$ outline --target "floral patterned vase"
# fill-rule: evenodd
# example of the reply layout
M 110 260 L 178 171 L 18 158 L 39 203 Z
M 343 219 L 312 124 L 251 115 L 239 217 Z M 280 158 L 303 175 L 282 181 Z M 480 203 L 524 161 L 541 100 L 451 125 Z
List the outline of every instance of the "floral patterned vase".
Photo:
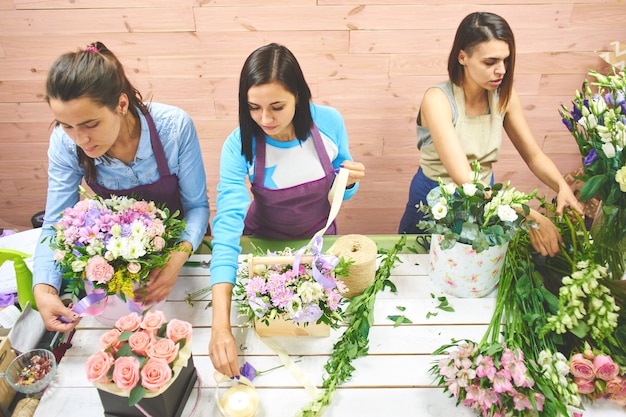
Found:
M 450 295 L 461 298 L 476 298 L 483 297 L 491 293 L 497 286 L 509 242 L 503 245 L 490 247 L 488 250 L 478 253 L 470 245 L 457 242 L 452 248 L 442 250 L 440 243 L 443 239 L 443 235 L 433 234 L 430 247 L 428 267 L 428 274 L 433 285 L 437 288 Z

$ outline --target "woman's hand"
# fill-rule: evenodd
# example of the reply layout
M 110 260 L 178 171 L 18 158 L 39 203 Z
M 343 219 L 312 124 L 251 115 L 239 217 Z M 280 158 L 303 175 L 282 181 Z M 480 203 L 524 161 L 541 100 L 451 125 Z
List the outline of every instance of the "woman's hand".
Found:
M 167 263 L 162 269 L 150 271 L 150 279 L 146 289 L 139 289 L 135 294 L 135 300 L 140 301 L 144 304 L 148 305 L 156 303 L 166 299 L 171 292 L 175 284 L 182 267 L 189 257 L 189 253 L 182 251 L 173 251 L 169 254 L 170 258 Z
M 33 290 L 38 310 L 41 316 L 47 330 L 52 331 L 67 332 L 73 329 L 80 321 L 81 317 L 69 308 L 64 305 L 58 294 L 56 288 L 46 284 L 36 284 Z M 67 323 L 60 320 L 60 317 L 64 317 L 68 321 Z
M 230 327 L 213 326 L 211 336 L 209 344 L 209 354 L 212 362 L 215 369 L 223 374 L 232 378 L 239 375 L 238 356 L 236 342 L 231 330 Z
M 575 196 L 570 187 L 566 184 L 567 185 L 561 187 L 557 195 L 557 204 L 556 211 L 559 216 L 563 216 L 564 208 L 568 207 L 574 210 L 583 217 L 584 215 L 584 210 L 582 206 Z
M 562 237 L 557 227 L 552 222 L 552 221 L 532 208 L 530 213 L 527 217 L 527 221 L 530 223 L 528 228 L 529 232 L 530 241 L 534 249 L 543 255 L 552 257 L 557 255 L 560 251 L 560 245 L 562 242 Z
M 364 164 L 352 161 L 346 160 L 342 162 L 342 167 L 349 170 L 349 176 L 347 181 L 347 185 L 349 186 L 359 181 L 364 178 L 365 174 L 365 169 Z

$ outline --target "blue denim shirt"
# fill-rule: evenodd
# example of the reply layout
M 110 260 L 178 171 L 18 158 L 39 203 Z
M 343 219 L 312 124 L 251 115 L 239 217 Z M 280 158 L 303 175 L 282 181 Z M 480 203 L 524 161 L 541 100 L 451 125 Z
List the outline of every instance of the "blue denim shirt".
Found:
M 206 185 L 206 177 L 197 132 L 189 115 L 177 107 L 156 103 L 150 103 L 150 111 L 160 137 L 171 174 L 177 175 L 186 224 L 181 240 L 189 241 L 196 250 L 206 232 L 210 213 Z M 75 143 L 58 125 L 51 134 L 48 152 L 48 191 L 44 222 L 42 228 L 42 239 L 53 235 L 52 225 L 57 222 L 66 208 L 74 206 L 79 200 L 79 185 L 83 184 L 85 172 L 79 163 Z M 113 158 L 111 162 L 96 160 L 98 184 L 110 189 L 129 189 L 140 185 L 153 183 L 160 178 L 150 142 L 150 136 L 146 119 L 141 115 L 141 137 L 134 161 L 128 164 Z M 35 253 L 33 272 L 33 285 L 41 283 L 49 284 L 59 289 L 62 279 L 61 271 L 55 266 L 48 239 L 38 243 Z

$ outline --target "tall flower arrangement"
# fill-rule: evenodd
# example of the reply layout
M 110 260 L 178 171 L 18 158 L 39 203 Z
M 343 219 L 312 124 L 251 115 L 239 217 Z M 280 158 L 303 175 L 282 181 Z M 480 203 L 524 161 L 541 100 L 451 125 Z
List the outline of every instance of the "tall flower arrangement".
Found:
M 608 262 L 610 271 L 620 279 L 625 272 L 623 254 L 626 248 L 626 162 L 626 155 L 623 151 L 626 144 L 626 77 L 623 71 L 605 75 L 593 70 L 588 73 L 592 80 L 585 79 L 581 91 L 576 91 L 571 109 L 562 104 L 560 112 L 564 123 L 574 138 L 579 148 L 583 163 L 583 174 L 578 178 L 585 182 L 581 190 L 580 198 L 583 202 L 597 196 L 602 202 L 602 213 L 597 227 L 592 229 L 595 241 L 602 246 L 602 256 Z
M 154 202 L 139 200 L 129 197 L 112 196 L 108 199 L 87 195 L 83 188 L 84 199 L 64 211 L 60 219 L 53 227 L 55 234 L 51 239 L 50 245 L 54 252 L 54 258 L 67 283 L 67 291 L 78 295 L 85 287 L 86 281 L 96 289 L 102 290 L 108 295 L 120 295 L 123 299 L 132 298 L 136 287 L 143 287 L 148 283 L 150 271 L 163 267 L 167 263 L 169 252 L 175 249 L 176 241 L 180 236 L 184 227 L 184 221 L 177 218 L 177 213 L 170 214 L 168 208 L 159 208 Z
M 500 245 L 510 241 L 518 230 L 529 211 L 528 202 L 535 196 L 536 191 L 529 195 L 515 189 L 508 184 L 497 183 L 488 187 L 478 181 L 480 170 L 480 162 L 472 161 L 472 167 L 474 180 L 470 183 L 460 185 L 439 183 L 439 187 L 434 189 L 429 195 L 429 205 L 420 207 L 421 212 L 427 213 L 424 220 L 420 221 L 417 227 L 445 236 L 440 246 L 444 249 L 453 247 L 457 242 L 470 244 L 476 252 L 482 252 L 492 246 Z

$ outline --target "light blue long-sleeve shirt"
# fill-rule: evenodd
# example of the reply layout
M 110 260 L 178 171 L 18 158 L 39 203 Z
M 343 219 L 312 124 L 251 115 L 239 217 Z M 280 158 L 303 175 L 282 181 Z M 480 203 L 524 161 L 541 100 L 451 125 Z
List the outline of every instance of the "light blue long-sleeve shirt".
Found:
M 218 210 L 212 226 L 213 240 L 212 239 L 211 285 L 226 282 L 235 284 L 238 265 L 238 256 L 241 251 L 240 240 L 244 227 L 244 220 L 251 201 L 246 183 L 246 176 L 253 183 L 255 155 L 252 164 L 248 164 L 241 152 L 241 134 L 237 127 L 226 140 L 222 148 L 220 163 L 220 180 L 218 186 L 217 204 Z M 324 174 L 316 152 L 315 152 L 310 138 L 302 145 L 295 139 L 289 142 L 278 142 L 266 136 L 267 147 L 264 186 L 270 188 L 287 188 L 296 184 L 311 181 L 319 178 Z M 334 168 L 338 168 L 345 160 L 352 160 L 349 150 L 348 137 L 342 117 L 336 109 L 310 103 L 313 120 L 319 131 Z M 354 187 L 345 191 L 344 200 L 352 197 L 358 189 L 358 182 Z M 253 140 L 253 153 L 255 148 Z
M 206 177 L 197 132 L 189 115 L 180 108 L 158 103 L 150 103 L 150 112 L 161 140 L 171 175 L 177 175 L 186 226 L 180 239 L 191 242 L 195 251 L 206 233 L 210 214 L 206 185 Z M 66 208 L 74 206 L 79 200 L 79 186 L 83 181 L 85 173 L 78 160 L 76 145 L 60 126 L 56 126 L 51 134 L 48 152 L 48 191 L 44 222 L 42 228 L 42 239 L 55 235 L 51 225 L 57 222 Z M 157 164 L 152 150 L 148 125 L 144 116 L 140 114 L 141 130 L 140 142 L 134 160 L 128 165 L 114 158 L 109 162 L 96 159 L 97 173 L 97 183 L 109 189 L 126 190 L 140 185 L 151 184 L 159 179 Z M 36 246 L 33 271 L 33 285 L 44 283 L 59 289 L 62 281 L 62 274 L 53 261 L 53 252 L 47 239 Z

